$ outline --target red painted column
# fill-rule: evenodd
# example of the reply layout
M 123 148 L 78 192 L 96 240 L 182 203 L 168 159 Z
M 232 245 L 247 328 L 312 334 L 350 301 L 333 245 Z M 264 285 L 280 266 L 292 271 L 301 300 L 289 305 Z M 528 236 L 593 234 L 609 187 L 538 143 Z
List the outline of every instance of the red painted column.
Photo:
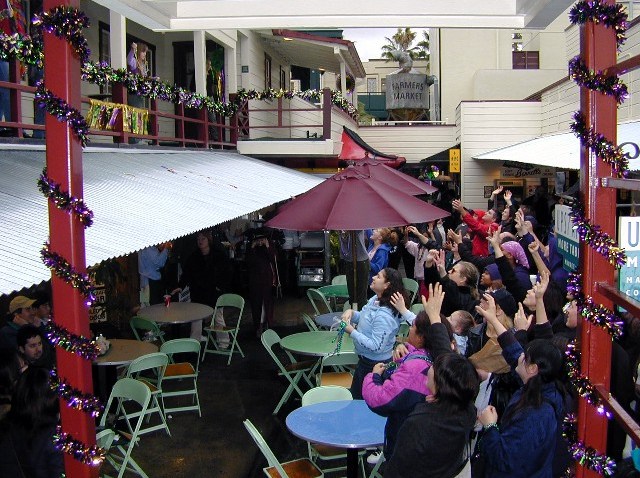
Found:
M 614 189 L 598 187 L 599 178 L 611 175 L 611 168 L 587 149 L 581 148 L 581 191 L 584 202 L 586 216 L 593 224 L 597 224 L 612 237 L 616 237 L 616 198 Z M 602 328 L 583 322 L 580 339 L 582 352 L 581 371 L 595 384 L 603 384 L 609 390 L 612 339 Z M 597 25 L 590 22 L 581 27 L 581 57 L 589 69 L 597 71 L 604 70 L 616 63 L 616 44 L 614 31 L 601 23 Z M 617 122 L 617 110 L 615 100 L 608 96 L 581 87 L 581 110 L 586 119 L 587 126 L 592 127 L 611 141 L 616 144 Z M 614 269 L 605 258 L 586 245 L 581 244 L 581 269 L 583 273 L 583 294 L 593 296 L 596 302 L 612 309 L 612 303 L 595 293 L 595 282 L 606 282 L 613 283 Z M 580 439 L 600 452 L 605 454 L 607 438 L 607 419 L 597 413 L 584 399 L 580 399 L 578 417 L 578 434 Z M 597 473 L 578 466 L 577 477 L 600 477 Z M 615 4 L 614 0 L 609 0 L 605 3 Z
M 82 151 L 80 142 L 67 125 L 47 114 L 45 119 L 46 129 L 46 161 L 49 177 L 75 197 L 83 198 Z M 80 110 L 80 64 L 69 43 L 45 32 L 44 41 L 46 87 L 76 109 Z M 79 221 L 68 214 L 54 207 L 49 203 L 49 219 L 51 250 L 61 255 L 78 271 L 86 271 L 84 231 Z M 52 285 L 55 321 L 71 332 L 89 337 L 88 309 L 81 294 L 61 279 L 52 276 Z M 93 392 L 91 363 L 57 347 L 58 374 L 76 388 L 86 393 Z M 94 419 L 87 414 L 70 408 L 61 399 L 60 408 L 63 430 L 89 446 L 95 443 L 95 430 Z M 66 476 L 75 478 L 98 477 L 98 470 L 82 464 L 65 453 L 65 464 Z M 62 3 L 55 0 L 44 0 L 45 12 Z M 79 8 L 79 0 L 66 0 L 64 5 Z

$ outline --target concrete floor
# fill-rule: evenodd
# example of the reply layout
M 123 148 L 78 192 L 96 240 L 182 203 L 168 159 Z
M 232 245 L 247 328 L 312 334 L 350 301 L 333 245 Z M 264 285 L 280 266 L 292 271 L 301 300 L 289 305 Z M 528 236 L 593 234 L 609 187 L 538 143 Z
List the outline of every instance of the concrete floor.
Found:
M 290 411 L 300 406 L 300 399 L 290 399 L 275 417 L 272 412 L 286 387 L 285 380 L 277 376 L 275 365 L 256 336 L 252 325 L 250 309 L 246 306 L 239 341 L 245 353 L 245 358 L 234 357 L 230 366 L 226 365 L 227 356 L 208 355 L 201 367 L 198 383 L 202 414 L 201 418 L 194 412 L 175 413 L 168 421 L 172 437 L 159 430 L 142 436 L 138 447 L 133 451 L 133 456 L 150 478 L 254 478 L 263 477 L 262 467 L 267 464 L 241 422 L 248 417 L 263 434 L 277 456 L 282 462 L 307 455 L 306 443 L 290 434 L 283 422 Z M 281 337 L 306 329 L 300 317 L 302 313 L 309 313 L 313 310 L 307 298 L 286 297 L 277 300 L 275 312 L 277 323 L 274 329 Z M 103 471 L 109 473 L 108 464 Z

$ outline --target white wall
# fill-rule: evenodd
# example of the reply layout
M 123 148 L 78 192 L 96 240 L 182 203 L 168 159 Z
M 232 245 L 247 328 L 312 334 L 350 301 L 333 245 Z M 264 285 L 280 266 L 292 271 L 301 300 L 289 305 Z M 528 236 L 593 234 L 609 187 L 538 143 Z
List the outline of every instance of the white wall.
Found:
M 358 133 L 366 143 L 375 149 L 383 153 L 403 156 L 407 159 L 407 163 L 417 163 L 421 160 L 456 145 L 456 127 L 452 125 L 424 125 L 422 126 L 362 126 L 358 129 Z
M 501 162 L 489 160 L 476 160 L 471 158 L 477 155 L 540 136 L 541 132 L 541 102 L 466 102 L 461 103 L 458 109 L 459 140 L 461 145 L 461 175 L 462 201 L 466 207 L 475 208 L 486 208 L 486 201 L 483 197 L 485 186 L 493 185 L 493 180 L 499 178 Z
M 538 70 L 506 69 L 483 70 L 477 71 L 473 77 L 473 89 L 472 98 L 475 100 L 521 100 L 541 90 L 551 84 L 567 76 L 566 66 L 564 69 L 554 70 Z M 509 85 L 508 89 L 504 85 Z

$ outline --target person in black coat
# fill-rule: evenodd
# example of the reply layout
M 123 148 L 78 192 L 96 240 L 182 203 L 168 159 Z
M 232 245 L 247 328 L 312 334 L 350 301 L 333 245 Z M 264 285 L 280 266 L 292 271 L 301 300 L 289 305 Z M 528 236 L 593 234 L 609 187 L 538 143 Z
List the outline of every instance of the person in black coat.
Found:
M 278 277 L 275 248 L 273 243 L 269 239 L 266 232 L 258 230 L 254 235 L 249 249 L 246 256 L 246 261 L 249 283 L 249 302 L 251 307 L 254 326 L 258 337 L 272 324 L 274 311 L 274 290 L 278 283 Z
M 176 289 L 172 290 L 172 295 L 189 285 L 191 302 L 204 304 L 215 308 L 216 302 L 219 296 L 228 290 L 232 282 L 232 267 L 227 251 L 221 243 L 215 240 L 210 231 L 200 231 L 196 237 L 198 248 L 187 259 L 183 266 L 183 272 Z M 200 339 L 202 332 L 202 321 L 192 322 L 191 338 Z M 216 318 L 216 325 L 224 325 L 223 319 Z
M 0 455 L 0 477 L 59 478 L 64 470 L 63 453 L 54 446 L 53 439 L 58 421 L 58 396 L 51 390 L 49 382 L 49 370 L 37 367 L 30 367 L 19 377 L 12 400 L 11 409 L 5 419 L 0 422 L 0 446 L 3 451 Z

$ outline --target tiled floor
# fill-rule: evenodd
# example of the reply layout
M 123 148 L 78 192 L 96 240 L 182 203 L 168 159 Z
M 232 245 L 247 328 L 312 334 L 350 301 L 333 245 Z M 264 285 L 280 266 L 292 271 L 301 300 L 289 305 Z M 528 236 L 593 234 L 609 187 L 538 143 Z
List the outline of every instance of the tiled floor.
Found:
M 226 366 L 226 356 L 208 355 L 200 369 L 199 390 L 202 412 L 200 419 L 195 412 L 176 413 L 168 420 L 172 436 L 168 436 L 163 432 L 155 432 L 143 436 L 133 455 L 150 478 L 202 478 L 206 477 L 249 478 L 264 476 L 262 469 L 266 462 L 241 423 L 248 417 L 260 430 L 281 462 L 306 455 L 306 444 L 287 431 L 284 420 L 289 412 L 300 405 L 299 399 L 289 401 L 275 417 L 271 413 L 286 387 L 285 381 L 277 376 L 275 366 L 253 331 L 250 312 L 245 312 L 239 340 L 245 352 L 246 358 L 234 357 L 230 366 Z M 307 298 L 286 297 L 277 301 L 276 308 L 277 326 L 273 328 L 282 336 L 306 329 L 300 318 L 301 312 L 312 313 L 312 308 Z

